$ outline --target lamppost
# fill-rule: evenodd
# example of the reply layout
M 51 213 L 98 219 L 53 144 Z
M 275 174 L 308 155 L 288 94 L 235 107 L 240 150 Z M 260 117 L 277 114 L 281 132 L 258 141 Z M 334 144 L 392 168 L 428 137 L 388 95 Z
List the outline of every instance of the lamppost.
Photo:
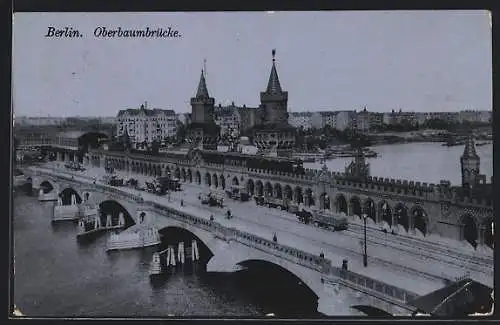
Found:
M 367 221 L 367 214 L 365 213 L 361 216 L 363 217 L 364 227 L 364 248 L 363 259 L 363 263 L 364 267 L 367 267 L 367 229 L 366 225 Z

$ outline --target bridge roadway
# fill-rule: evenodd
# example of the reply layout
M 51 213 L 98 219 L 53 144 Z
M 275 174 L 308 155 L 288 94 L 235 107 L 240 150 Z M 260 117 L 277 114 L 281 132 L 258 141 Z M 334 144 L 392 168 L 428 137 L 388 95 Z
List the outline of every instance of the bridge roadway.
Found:
M 184 183 L 182 192 L 172 193 L 170 199 L 128 188 L 120 188 L 128 192 L 141 195 L 144 199 L 172 207 L 207 219 L 213 214 L 217 222 L 225 226 L 232 227 L 264 237 L 272 238 L 272 233 L 277 232 L 278 242 L 288 246 L 300 248 L 312 254 L 324 253 L 326 258 L 331 260 L 333 265 L 339 266 L 346 257 L 349 261 L 349 269 L 355 272 L 417 294 L 423 295 L 444 286 L 444 279 L 451 279 L 465 275 L 464 264 L 469 263 L 468 267 L 473 278 L 492 287 L 493 277 L 492 262 L 476 262 L 454 254 L 437 253 L 428 248 L 426 251 L 413 242 L 406 242 L 403 238 L 394 239 L 394 235 L 381 233 L 378 229 L 368 228 L 367 234 L 368 244 L 368 268 L 362 266 L 362 226 L 351 224 L 351 231 L 333 232 L 297 222 L 295 216 L 284 211 L 258 206 L 253 202 L 238 202 L 225 198 L 227 208 L 221 209 L 200 204 L 197 194 L 211 190 L 205 186 Z M 73 176 L 82 175 L 82 180 L 89 182 L 89 178 L 96 177 L 98 181 L 105 173 L 103 169 L 88 166 L 86 172 L 70 172 Z M 151 180 L 151 177 L 136 174 L 132 176 L 140 181 Z M 228 207 L 235 217 L 229 220 L 224 217 Z M 50 163 L 45 166 L 53 169 L 57 163 Z M 184 201 L 184 207 L 179 206 L 181 197 Z M 116 172 L 124 177 L 131 176 L 124 173 Z

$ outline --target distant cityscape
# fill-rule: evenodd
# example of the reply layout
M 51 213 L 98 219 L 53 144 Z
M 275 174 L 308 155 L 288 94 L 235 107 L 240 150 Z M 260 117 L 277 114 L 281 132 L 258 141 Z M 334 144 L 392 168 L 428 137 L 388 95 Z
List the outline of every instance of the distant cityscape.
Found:
M 382 113 L 378 112 L 371 112 L 365 108 L 361 110 L 299 112 L 289 112 L 288 124 L 298 129 L 308 130 L 329 127 L 339 131 L 354 130 L 360 133 L 376 132 L 396 126 L 404 125 L 415 128 L 426 127 L 426 123 L 437 121 L 449 124 L 473 123 L 480 124 L 491 124 L 492 118 L 492 111 L 465 110 L 456 112 L 410 112 L 401 110 Z M 116 125 L 116 135 L 121 136 L 126 128 L 132 142 L 151 142 L 156 139 L 162 140 L 176 135 L 179 124 L 186 125 L 191 122 L 191 113 L 177 113 L 173 110 L 147 108 L 147 102 L 136 108 L 120 110 L 116 117 L 33 117 L 23 116 L 15 117 L 15 126 L 63 126 L 75 121 L 96 122 L 102 124 L 109 124 Z M 239 136 L 254 127 L 257 119 L 258 107 L 237 106 L 233 103 L 224 107 L 220 104 L 214 107 L 215 122 L 220 128 L 220 136 Z M 147 129 L 147 132 L 140 132 Z

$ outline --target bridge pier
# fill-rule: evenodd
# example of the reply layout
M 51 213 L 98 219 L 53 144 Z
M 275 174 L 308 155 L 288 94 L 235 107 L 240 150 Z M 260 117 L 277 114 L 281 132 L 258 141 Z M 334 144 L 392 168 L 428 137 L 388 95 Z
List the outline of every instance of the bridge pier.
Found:
M 207 264 L 206 269 L 207 272 L 212 272 L 231 273 L 245 269 L 240 265 L 236 263 L 242 260 L 241 257 L 236 254 L 237 249 L 232 249 L 231 243 L 221 243 L 217 250 Z

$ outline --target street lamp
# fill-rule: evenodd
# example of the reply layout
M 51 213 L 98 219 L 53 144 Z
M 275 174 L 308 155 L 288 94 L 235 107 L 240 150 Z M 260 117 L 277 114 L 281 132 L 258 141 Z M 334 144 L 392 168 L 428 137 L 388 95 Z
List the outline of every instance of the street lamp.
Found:
M 367 267 L 367 229 L 366 225 L 367 219 L 367 214 L 365 213 L 361 216 L 363 217 L 364 227 L 364 248 L 363 259 L 363 263 L 364 267 Z

